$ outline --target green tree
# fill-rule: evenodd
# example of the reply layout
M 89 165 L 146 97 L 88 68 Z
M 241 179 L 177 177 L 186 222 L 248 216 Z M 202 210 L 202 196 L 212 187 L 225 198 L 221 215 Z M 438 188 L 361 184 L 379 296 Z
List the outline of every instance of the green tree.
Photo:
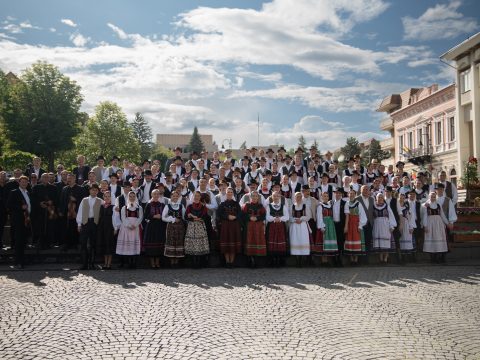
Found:
M 377 159 L 379 162 L 385 159 L 387 159 L 391 156 L 390 152 L 382 150 L 381 146 L 379 141 L 375 139 L 372 139 L 367 151 L 366 152 L 365 156 L 368 160 L 370 163 L 372 159 Z
M 161 165 L 160 169 L 163 170 L 168 159 L 173 157 L 175 153 L 164 146 L 159 144 L 160 145 L 157 145 L 152 155 L 152 160 L 159 160 Z
M 306 141 L 303 135 L 301 135 L 298 140 L 298 146 L 305 150 L 306 145 Z
M 244 142 L 240 145 L 239 149 L 244 150 L 247 148 L 246 141 L 242 141 Z
M 152 141 L 153 133 L 152 135 L 152 130 L 147 121 L 140 112 L 136 112 L 134 120 L 130 124 L 132 128 L 134 136 L 140 145 L 140 155 L 142 159 L 147 159 L 151 156 L 154 145 Z
M 312 144 L 313 148 L 314 147 L 318 150 L 319 145 L 316 139 L 315 138 Z
M 53 170 L 55 154 L 73 147 L 73 138 L 79 133 L 79 121 L 82 116 L 79 111 L 83 100 L 80 86 L 61 73 L 56 66 L 43 62 L 38 62 L 25 70 L 19 81 L 9 86 L 9 101 L 3 115 L 7 135 L 12 142 L 15 149 L 37 154 L 47 159 L 49 169 Z
M 134 135 L 131 127 L 128 123 L 126 115 L 116 103 L 105 101 L 96 106 L 94 116 L 89 119 L 82 133 L 76 141 L 76 147 L 79 153 L 85 155 L 90 163 L 93 163 L 98 155 L 102 155 L 106 158 L 107 162 L 112 156 L 116 155 L 123 159 L 127 159 L 136 162 L 140 161 L 140 145 Z
M 341 154 L 343 154 L 345 158 L 345 160 L 347 160 L 355 155 L 360 154 L 361 154 L 361 148 L 358 141 L 355 137 L 349 137 L 348 139 L 347 137 L 346 145 L 340 149 Z
M 192 152 L 196 152 L 200 154 L 200 153 L 204 148 L 204 146 L 199 134 L 198 131 L 197 127 L 195 125 L 193 132 L 192 137 L 191 135 L 190 141 L 188 145 L 188 151 Z

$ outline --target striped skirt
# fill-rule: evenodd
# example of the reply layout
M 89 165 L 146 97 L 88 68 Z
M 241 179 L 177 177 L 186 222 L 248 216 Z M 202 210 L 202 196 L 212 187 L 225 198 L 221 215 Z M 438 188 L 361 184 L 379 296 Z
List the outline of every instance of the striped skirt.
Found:
M 266 248 L 265 231 L 265 227 L 263 221 L 259 221 L 253 222 L 249 221 L 247 227 L 247 232 L 245 248 L 245 255 L 250 256 L 266 256 Z
M 185 226 L 183 222 L 176 223 L 167 223 L 165 249 L 164 255 L 167 257 L 178 258 L 184 257 L 185 255 L 184 239 L 185 235 Z

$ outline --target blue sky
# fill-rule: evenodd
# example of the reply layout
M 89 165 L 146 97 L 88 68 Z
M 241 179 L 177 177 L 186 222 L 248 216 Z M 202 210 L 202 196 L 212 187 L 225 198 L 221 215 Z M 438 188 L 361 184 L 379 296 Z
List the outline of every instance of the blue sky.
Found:
M 211 133 L 218 144 L 231 137 L 236 148 L 244 141 L 249 145 L 257 145 L 257 114 L 260 114 L 261 145 L 283 144 L 294 147 L 302 134 L 310 145 L 316 139 L 322 151 L 334 149 L 345 144 L 348 135 L 363 139 L 386 136 L 378 128 L 383 115 L 374 111 L 384 96 L 414 87 L 427 86 L 437 83 L 444 86 L 454 81 L 452 70 L 439 61 L 439 56 L 480 29 L 480 2 L 474 0 L 452 1 L 317 0 L 229 1 L 142 1 L 111 0 L 107 1 L 23 0 L 9 1 L 1 0 L 0 5 L 0 69 L 19 73 L 37 60 L 44 60 L 56 65 L 66 74 L 79 83 L 85 96 L 84 110 L 92 114 L 98 102 L 108 100 L 117 102 L 131 119 L 138 110 L 148 119 L 155 133 L 191 133 L 194 125 L 198 126 L 201 133 Z

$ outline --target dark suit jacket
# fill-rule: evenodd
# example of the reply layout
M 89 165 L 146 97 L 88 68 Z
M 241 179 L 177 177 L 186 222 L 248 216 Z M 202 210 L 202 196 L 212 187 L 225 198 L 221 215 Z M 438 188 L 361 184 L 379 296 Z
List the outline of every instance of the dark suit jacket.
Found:
M 363 210 L 364 209 L 367 216 L 368 221 L 371 226 L 373 226 L 373 211 L 374 201 L 373 197 L 369 197 L 369 206 L 367 211 L 366 206 L 361 195 L 357 197 L 356 200 L 358 200 L 361 206 L 363 206 Z
M 149 197 L 151 198 L 152 191 L 156 188 L 157 185 L 158 184 L 153 181 L 152 180 L 151 185 L 149 191 Z M 140 201 L 143 197 L 143 195 L 145 191 L 145 181 L 140 187 L 141 192 L 141 196 Z
M 49 184 L 45 185 L 41 184 L 38 184 L 33 187 L 31 194 L 32 215 L 36 216 L 37 215 L 43 213 L 44 209 L 40 205 L 41 202 L 46 201 L 52 201 L 55 206 L 57 205 L 57 189 L 55 185 Z
M 22 207 L 27 204 L 19 188 L 11 191 L 8 197 L 7 204 L 7 209 L 9 210 L 11 223 L 14 228 L 23 227 L 25 226 L 25 217 L 24 213 L 25 211 Z M 31 197 L 29 193 L 30 200 L 31 202 Z
M 113 199 L 114 199 L 121 195 L 122 193 L 122 187 L 117 181 L 117 185 L 116 190 L 114 194 L 111 194 L 112 198 Z M 111 185 L 109 185 L 109 189 L 111 192 Z
M 76 177 L 76 183 L 79 184 L 79 180 L 81 176 L 82 181 L 81 182 L 83 185 L 83 182 L 88 180 L 88 174 L 90 171 L 90 167 L 87 165 L 85 165 L 80 171 L 79 167 L 75 167 L 72 172 Z
M 76 200 L 76 210 L 77 212 L 81 201 L 84 197 L 84 189 L 80 186 L 76 184 L 72 187 L 68 186 L 66 186 L 62 189 L 59 206 L 59 211 L 64 215 L 66 215 L 68 210 L 68 205 L 70 196 L 74 197 Z
M 33 166 L 31 167 L 29 167 L 25 170 L 24 175 L 26 176 L 30 179 L 31 174 L 34 173 L 34 169 Z M 39 171 L 38 179 L 46 172 L 43 168 L 40 168 Z

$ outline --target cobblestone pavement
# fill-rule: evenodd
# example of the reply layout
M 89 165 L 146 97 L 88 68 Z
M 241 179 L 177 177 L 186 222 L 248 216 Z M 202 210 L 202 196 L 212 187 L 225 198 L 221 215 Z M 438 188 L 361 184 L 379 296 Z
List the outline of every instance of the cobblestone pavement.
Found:
M 93 271 L 80 273 L 76 271 L 3 271 L 0 275 L 0 359 L 61 359 L 120 358 L 143 359 L 153 358 L 178 359 L 370 359 L 480 359 L 480 266 L 425 266 L 421 267 L 377 267 L 330 269 L 241 269 Z

